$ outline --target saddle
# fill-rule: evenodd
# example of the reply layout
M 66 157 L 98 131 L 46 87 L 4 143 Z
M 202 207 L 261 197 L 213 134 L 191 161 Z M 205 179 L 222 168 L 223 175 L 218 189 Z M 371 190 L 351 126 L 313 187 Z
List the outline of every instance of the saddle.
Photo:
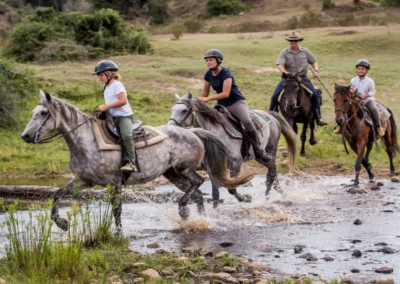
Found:
M 121 140 L 119 131 L 115 120 L 111 116 L 108 112 L 105 112 L 98 116 L 94 122 L 92 122 L 92 128 L 98 144 L 100 150 L 114 150 L 121 151 Z M 136 149 L 144 148 L 155 144 L 160 142 L 166 138 L 166 135 L 155 128 L 150 126 L 142 126 L 142 121 L 135 120 L 133 124 L 132 134 L 134 143 Z
M 304 92 L 307 96 L 311 98 L 313 96 L 312 87 L 310 84 L 304 82 L 299 84 L 300 88 L 304 90 Z M 318 96 L 318 100 L 321 107 L 323 105 L 322 96 L 322 90 L 321 90 L 316 87 L 313 87 L 316 89 Z M 284 91 L 284 89 L 283 89 L 280 94 L 278 100 L 279 103 L 281 103 L 281 101 Z
M 249 156 L 249 151 L 251 144 L 248 136 L 246 133 L 245 129 L 240 121 L 233 115 L 223 106 L 218 104 L 213 108 L 220 113 L 224 115 L 228 123 L 224 123 L 223 126 L 226 132 L 233 138 L 238 139 L 243 139 L 242 143 L 241 152 L 243 158 Z M 250 110 L 250 116 L 254 125 L 257 130 L 261 130 L 270 123 L 266 121 L 256 113 Z
M 391 114 L 388 110 L 386 106 L 381 102 L 376 100 L 376 106 L 382 126 L 383 126 L 384 122 L 385 122 L 390 118 Z M 371 115 L 367 107 L 361 101 L 360 104 L 360 108 L 362 113 L 358 114 L 362 117 L 365 113 L 365 120 L 370 126 L 374 126 L 374 123 Z

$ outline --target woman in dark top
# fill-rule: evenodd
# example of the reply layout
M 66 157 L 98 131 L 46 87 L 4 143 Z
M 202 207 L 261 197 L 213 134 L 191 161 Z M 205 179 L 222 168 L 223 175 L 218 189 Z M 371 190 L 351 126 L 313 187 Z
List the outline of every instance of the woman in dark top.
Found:
M 209 70 L 205 73 L 204 80 L 205 80 L 204 87 L 201 97 L 197 98 L 201 101 L 206 102 L 216 100 L 218 104 L 222 105 L 228 109 L 243 125 L 252 145 L 256 159 L 266 163 L 272 158 L 268 155 L 260 148 L 257 133 L 250 117 L 248 105 L 244 97 L 240 91 L 230 70 L 221 66 L 223 60 L 223 56 L 222 52 L 216 49 L 210 49 L 205 53 L 204 58 L 205 61 Z M 210 90 L 210 86 L 218 94 L 209 96 Z

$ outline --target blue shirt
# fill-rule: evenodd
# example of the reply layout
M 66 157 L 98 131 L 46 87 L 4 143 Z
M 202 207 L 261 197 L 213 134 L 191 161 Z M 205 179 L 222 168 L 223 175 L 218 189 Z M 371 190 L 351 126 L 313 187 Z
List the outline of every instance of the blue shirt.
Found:
M 228 68 L 222 67 L 222 69 L 218 74 L 217 76 L 214 76 L 211 71 L 212 70 L 209 70 L 205 73 L 204 80 L 208 82 L 213 89 L 217 94 L 222 93 L 223 89 L 223 84 L 226 79 L 232 78 L 232 84 L 230 93 L 228 98 L 222 99 L 223 100 L 218 100 L 217 103 L 226 107 L 231 105 L 240 100 L 245 100 L 245 97 L 243 96 L 235 82 L 235 80 L 232 74 Z

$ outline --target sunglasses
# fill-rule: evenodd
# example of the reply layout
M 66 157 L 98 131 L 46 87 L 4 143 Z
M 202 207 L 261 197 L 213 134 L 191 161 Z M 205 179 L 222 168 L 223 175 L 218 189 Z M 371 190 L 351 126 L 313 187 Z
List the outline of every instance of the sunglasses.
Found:
M 299 42 L 299 40 L 288 40 L 291 42 Z

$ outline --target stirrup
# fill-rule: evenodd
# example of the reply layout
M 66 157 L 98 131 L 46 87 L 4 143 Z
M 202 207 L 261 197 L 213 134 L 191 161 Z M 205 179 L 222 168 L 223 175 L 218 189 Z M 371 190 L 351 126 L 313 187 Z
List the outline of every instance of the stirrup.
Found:
M 333 132 L 333 134 L 341 134 L 341 127 L 338 125 L 337 125 Z
M 381 127 L 376 127 L 376 131 L 378 136 L 381 137 L 385 135 L 385 130 Z
M 130 163 L 127 163 L 119 169 L 122 171 L 127 172 L 136 172 L 138 171 L 136 166 L 129 162 Z

